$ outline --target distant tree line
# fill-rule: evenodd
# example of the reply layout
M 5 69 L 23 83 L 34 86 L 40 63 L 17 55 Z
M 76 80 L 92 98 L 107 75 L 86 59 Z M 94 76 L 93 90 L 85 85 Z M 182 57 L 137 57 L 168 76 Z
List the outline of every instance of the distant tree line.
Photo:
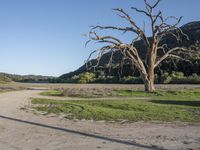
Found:
M 59 83 L 111 83 L 130 84 L 143 84 L 143 81 L 141 77 L 139 76 L 125 76 L 120 78 L 116 76 L 113 76 L 105 75 L 104 72 L 98 72 L 97 74 L 90 72 L 85 72 L 78 75 L 75 75 L 71 78 L 65 79 L 65 80 L 58 78 L 53 81 Z M 186 76 L 181 72 L 174 72 L 174 71 L 170 73 L 166 72 L 161 75 L 155 74 L 155 83 L 160 84 L 200 84 L 200 75 L 193 73 L 192 75 Z
M 48 76 L 32 75 L 27 75 L 21 76 L 23 75 L 10 74 L 4 73 L 0 73 L 0 81 L 3 82 L 17 82 L 32 83 L 50 83 L 55 82 L 53 81 L 57 78 Z

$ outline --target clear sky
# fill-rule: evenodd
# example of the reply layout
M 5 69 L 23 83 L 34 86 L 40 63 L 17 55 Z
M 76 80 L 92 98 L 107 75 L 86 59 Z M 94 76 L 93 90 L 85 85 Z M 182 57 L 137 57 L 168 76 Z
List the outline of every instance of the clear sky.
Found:
M 133 17 L 133 18 L 139 22 L 145 21 L 144 17 L 135 14 L 130 8 L 132 5 L 143 9 L 143 0 L 0 0 L 0 72 L 3 72 L 19 74 L 36 74 L 57 76 L 74 70 L 81 66 L 87 58 L 89 54 L 96 46 L 91 45 L 85 49 L 84 45 L 87 39 L 81 35 L 89 31 L 89 26 L 101 24 L 102 25 L 116 25 L 120 26 L 124 25 L 123 20 L 117 17 L 111 9 L 114 8 L 123 8 L 129 12 Z M 163 11 L 165 15 L 184 16 L 183 20 L 180 24 L 184 24 L 188 22 L 200 20 L 200 0 L 162 0 L 160 7 Z M 129 36 L 127 38 L 123 37 L 124 41 L 128 40 Z

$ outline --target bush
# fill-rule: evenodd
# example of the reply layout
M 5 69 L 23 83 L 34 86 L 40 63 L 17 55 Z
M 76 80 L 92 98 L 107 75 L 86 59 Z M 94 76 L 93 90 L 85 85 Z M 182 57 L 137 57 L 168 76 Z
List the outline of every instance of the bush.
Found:
M 127 84 L 142 84 L 143 82 L 141 78 L 140 77 L 128 76 L 127 77 L 123 77 L 121 82 Z
M 98 76 L 98 78 L 93 82 L 98 83 L 120 83 L 120 79 L 119 81 L 118 77 L 114 76 Z
M 95 75 L 94 73 L 84 72 L 86 73 L 82 73 L 78 75 L 76 75 L 72 77 L 72 81 L 76 82 L 77 83 L 90 83 L 95 81 L 96 80 Z
M 171 82 L 172 78 L 169 74 L 170 73 L 165 72 L 167 73 L 163 73 L 160 77 L 160 83 L 162 83 L 167 84 Z
M 179 78 L 175 77 L 177 78 L 173 78 L 173 80 L 169 83 L 178 84 L 200 84 L 200 76 L 196 74 L 192 74 L 191 76 Z
M 171 76 L 173 77 L 171 78 L 180 79 L 184 78 L 184 73 L 180 72 L 172 72 Z
M 196 74 L 192 74 L 192 75 L 188 77 L 188 82 L 189 80 L 191 84 L 192 83 L 200 84 L 200 76 L 195 73 Z
M 167 73 L 162 74 L 160 77 L 159 81 L 160 83 L 169 84 L 199 84 L 200 82 L 200 76 L 196 74 L 191 74 L 193 75 L 186 77 L 188 76 L 184 76 L 184 73 L 180 72 L 172 72 L 171 74 Z
M 117 77 L 113 76 L 107 76 L 104 81 L 106 83 L 120 83 L 119 79 Z

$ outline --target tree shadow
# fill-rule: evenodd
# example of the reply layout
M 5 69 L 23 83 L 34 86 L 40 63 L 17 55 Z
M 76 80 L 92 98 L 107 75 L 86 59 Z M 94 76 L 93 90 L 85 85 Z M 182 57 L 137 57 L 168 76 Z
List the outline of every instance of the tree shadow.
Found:
M 61 131 L 65 132 L 79 135 L 84 136 L 91 137 L 89 138 L 94 138 L 107 141 L 113 142 L 121 144 L 129 145 L 130 146 L 137 147 L 145 149 L 158 150 L 165 150 L 165 149 L 154 146 L 150 146 L 136 143 L 137 142 L 133 142 L 117 139 L 108 137 L 99 135 L 91 134 L 92 133 L 87 133 L 83 132 L 70 129 L 57 127 L 55 126 L 48 125 L 34 122 L 23 120 L 18 119 L 5 116 L 1 116 L 0 114 L 0 118 L 3 119 L 9 120 L 25 124 L 34 125 L 32 126 L 37 126 L 50 129 Z
M 160 104 L 176 105 L 178 105 L 191 106 L 200 107 L 200 101 L 191 101 L 183 100 L 185 101 L 179 100 L 152 100 L 149 102 Z

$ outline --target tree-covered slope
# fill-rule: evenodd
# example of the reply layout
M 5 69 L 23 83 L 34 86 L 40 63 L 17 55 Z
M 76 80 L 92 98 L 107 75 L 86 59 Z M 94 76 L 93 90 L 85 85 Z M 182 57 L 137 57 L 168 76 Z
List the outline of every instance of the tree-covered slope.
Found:
M 189 38 L 189 40 L 185 37 L 183 35 L 179 42 L 175 41 L 173 36 L 169 35 L 166 36 L 162 42 L 162 43 L 166 43 L 169 47 L 174 48 L 172 47 L 182 46 L 199 51 L 200 51 L 200 21 L 195 21 L 197 22 L 193 22 L 183 25 L 181 29 Z M 160 65 L 156 71 L 157 74 L 161 74 L 165 72 L 169 72 L 169 73 L 174 71 L 177 72 L 182 72 L 187 76 L 194 74 L 192 73 L 200 74 L 200 59 L 197 57 L 192 57 L 194 58 L 189 58 L 189 61 L 173 59 L 174 60 L 167 60 Z M 122 69 L 119 64 L 122 58 L 122 56 L 119 52 L 114 54 L 113 58 L 113 62 L 114 66 L 110 71 L 110 68 L 106 66 L 108 64 L 111 53 L 108 53 L 104 54 L 99 64 L 99 67 L 96 68 L 97 72 L 103 72 L 107 75 L 116 76 L 125 76 L 134 75 L 138 76 L 137 70 L 134 67 L 130 62 L 126 62 L 123 67 Z M 81 73 L 88 71 L 88 68 L 86 64 L 85 64 L 73 72 L 71 72 L 63 75 L 58 78 L 61 82 Z M 137 41 L 135 46 L 139 49 L 141 57 L 145 53 L 146 49 L 143 42 L 141 41 Z M 96 64 L 97 60 L 93 59 L 87 64 Z

